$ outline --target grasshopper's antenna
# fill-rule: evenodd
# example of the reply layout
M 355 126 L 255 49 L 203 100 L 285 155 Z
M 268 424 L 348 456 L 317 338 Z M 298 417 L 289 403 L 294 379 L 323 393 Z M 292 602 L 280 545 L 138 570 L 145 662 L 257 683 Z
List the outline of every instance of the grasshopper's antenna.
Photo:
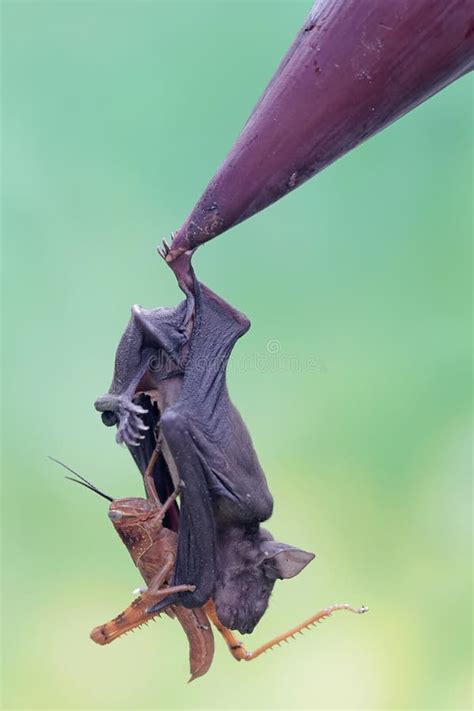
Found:
M 59 460 L 58 460 L 53 457 L 49 456 L 48 458 L 66 469 L 79 478 L 77 479 L 67 476 L 65 478 L 73 482 L 81 485 L 89 489 L 104 498 L 111 502 L 115 499 L 107 495 L 90 482 L 87 479 Z

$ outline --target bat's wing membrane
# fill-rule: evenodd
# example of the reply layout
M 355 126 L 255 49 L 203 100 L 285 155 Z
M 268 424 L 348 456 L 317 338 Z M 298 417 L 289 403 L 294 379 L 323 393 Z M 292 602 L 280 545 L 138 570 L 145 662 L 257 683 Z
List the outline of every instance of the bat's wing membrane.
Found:
M 244 424 L 229 398 L 226 385 L 226 365 L 235 342 L 250 326 L 248 319 L 225 302 L 203 285 L 194 282 L 195 318 L 182 389 L 177 402 L 163 413 L 160 429 L 184 486 L 181 501 L 177 563 L 173 584 L 194 584 L 198 587 L 194 593 L 180 593 L 180 602 L 187 607 L 201 606 L 212 594 L 215 582 L 216 538 L 216 527 L 220 522 L 219 513 L 224 510 L 233 517 L 252 521 L 263 520 L 271 514 L 272 503 L 263 472 L 260 467 Z
M 179 594 L 180 603 L 187 607 L 201 607 L 212 594 L 215 581 L 215 526 L 213 506 L 208 484 L 209 474 L 208 464 L 200 454 L 200 432 L 186 415 L 174 407 L 164 412 L 160 425 L 161 434 L 165 440 L 180 477 L 182 488 L 180 500 L 180 510 L 178 544 L 178 551 L 173 584 L 180 585 L 176 581 L 186 580 L 188 584 L 196 584 L 196 591 Z

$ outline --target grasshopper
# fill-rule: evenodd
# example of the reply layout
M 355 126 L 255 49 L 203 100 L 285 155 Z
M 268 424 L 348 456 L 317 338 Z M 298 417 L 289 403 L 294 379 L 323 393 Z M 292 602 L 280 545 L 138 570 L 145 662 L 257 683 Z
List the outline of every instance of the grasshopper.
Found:
M 66 477 L 86 487 L 110 501 L 109 517 L 146 583 L 146 587 L 139 590 L 139 594 L 125 610 L 111 620 L 94 628 L 90 634 L 91 639 L 99 645 L 107 645 L 119 637 L 159 616 L 162 611 L 179 621 L 188 639 L 191 681 L 205 674 L 212 664 L 214 653 L 214 641 L 210 621 L 224 639 L 232 656 L 238 661 L 251 661 L 281 642 L 286 641 L 339 610 L 346 610 L 359 614 L 366 612 L 368 608 L 364 606 L 356 609 L 346 604 L 336 604 L 321 610 L 297 626 L 263 644 L 253 651 L 249 651 L 235 636 L 233 632 L 220 622 L 211 598 L 200 608 L 189 609 L 177 604 L 170 604 L 158 611 L 150 612 L 150 608 L 176 592 L 193 590 L 193 585 L 169 585 L 173 575 L 177 551 L 177 533 L 163 526 L 163 518 L 180 493 L 179 485 L 162 505 L 156 490 L 152 474 L 159 452 L 155 448 L 144 476 L 144 482 L 147 498 L 131 498 L 115 499 L 105 494 L 83 477 L 67 467 L 78 478 Z

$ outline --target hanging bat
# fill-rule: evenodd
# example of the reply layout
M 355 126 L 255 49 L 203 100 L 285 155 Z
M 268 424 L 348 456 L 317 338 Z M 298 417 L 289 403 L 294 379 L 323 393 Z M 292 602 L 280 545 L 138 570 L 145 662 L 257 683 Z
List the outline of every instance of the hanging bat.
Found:
M 174 503 L 179 493 L 177 488 L 162 505 L 153 483 L 152 472 L 159 453 L 155 450 L 145 473 L 144 481 L 147 498 L 135 498 L 115 499 L 105 494 L 83 477 L 67 467 L 77 478 L 66 477 L 74 482 L 82 485 L 110 501 L 109 517 L 146 583 L 146 587 L 139 590 L 140 594 L 127 608 L 113 619 L 93 629 L 89 637 L 99 645 L 105 645 L 159 616 L 161 612 L 151 612 L 150 608 L 167 598 L 171 593 L 183 590 L 192 591 L 192 585 L 169 586 L 177 551 L 177 534 L 163 526 L 164 515 Z M 356 609 L 346 604 L 336 604 L 320 611 L 302 623 L 262 645 L 252 652 L 236 639 L 234 633 L 223 625 L 219 618 L 213 600 L 209 600 L 202 608 L 188 609 L 179 605 L 168 605 L 163 609 L 169 616 L 177 618 L 188 637 L 191 681 L 205 674 L 210 668 L 214 654 L 214 643 L 210 620 L 223 637 L 232 656 L 238 661 L 251 661 L 276 645 L 289 639 L 339 610 L 347 610 L 360 614 L 367 611 L 366 606 Z
M 201 608 L 212 596 L 219 620 L 227 627 L 249 634 L 266 611 L 275 580 L 294 577 L 314 558 L 314 554 L 273 540 L 271 534 L 259 525 L 272 514 L 273 501 L 247 429 L 239 413 L 230 400 L 226 383 L 226 366 L 234 344 L 250 327 L 248 319 L 197 280 L 190 264 L 191 253 L 173 261 L 172 267 L 187 298 L 177 307 L 146 310 L 134 305 L 131 318 L 118 347 L 112 384 L 108 393 L 95 402 L 106 425 L 117 425 L 117 442 L 126 443 L 143 475 L 155 446 L 160 450 L 152 474 L 160 499 L 165 500 L 181 481 L 185 485 L 181 493 L 179 517 L 173 505 L 164 524 L 178 531 L 178 550 L 172 586 L 193 585 L 194 589 L 177 593 L 169 600 L 189 608 Z

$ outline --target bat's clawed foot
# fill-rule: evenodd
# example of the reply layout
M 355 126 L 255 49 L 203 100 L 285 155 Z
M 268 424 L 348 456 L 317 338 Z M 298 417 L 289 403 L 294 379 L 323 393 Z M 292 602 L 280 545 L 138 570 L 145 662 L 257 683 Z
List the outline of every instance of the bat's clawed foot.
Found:
M 118 444 L 125 444 L 129 446 L 139 446 L 140 442 L 144 437 L 143 433 L 150 428 L 143 421 L 142 416 L 146 414 L 147 410 L 133 402 L 127 394 L 123 395 L 112 395 L 108 393 L 96 400 L 95 404 L 95 408 L 102 413 L 102 418 L 105 424 L 109 426 L 118 425 L 116 440 Z
M 167 257 L 169 254 L 171 249 L 170 245 L 166 239 L 162 239 L 162 245 L 158 246 L 157 250 L 160 256 L 166 261 Z M 176 233 L 172 232 L 170 238 L 172 243 L 175 234 Z
M 123 443 L 129 446 L 139 447 L 140 441 L 145 438 L 144 433 L 150 428 L 143 423 L 142 415 L 147 414 L 147 410 L 135 404 L 130 399 L 128 401 L 121 403 L 119 414 L 120 419 L 116 439 L 119 444 Z

